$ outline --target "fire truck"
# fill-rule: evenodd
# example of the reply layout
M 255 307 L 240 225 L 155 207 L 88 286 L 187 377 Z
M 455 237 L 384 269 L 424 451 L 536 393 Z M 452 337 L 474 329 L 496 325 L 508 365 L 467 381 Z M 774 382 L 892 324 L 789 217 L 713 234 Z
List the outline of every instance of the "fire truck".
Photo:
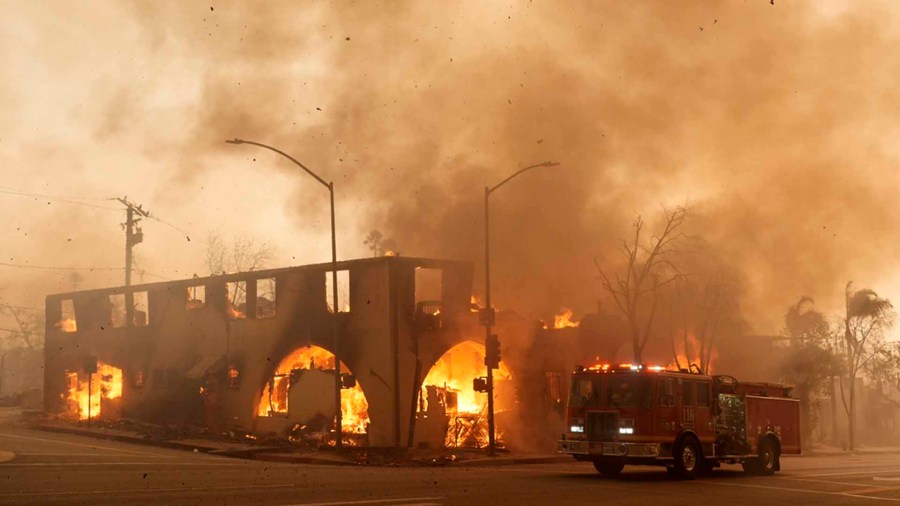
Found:
M 747 473 L 769 475 L 780 469 L 780 455 L 800 453 L 800 425 L 799 400 L 790 397 L 790 387 L 775 384 L 741 382 L 730 376 L 705 374 L 693 364 L 690 369 L 668 370 L 662 367 L 625 364 L 615 366 L 606 364 L 585 368 L 579 366 L 573 374 L 567 410 L 567 429 L 558 444 L 559 452 L 570 454 L 577 460 L 592 462 L 599 473 L 611 476 L 620 473 L 625 465 L 648 465 L 665 466 L 671 477 L 691 479 L 724 463 L 741 464 Z

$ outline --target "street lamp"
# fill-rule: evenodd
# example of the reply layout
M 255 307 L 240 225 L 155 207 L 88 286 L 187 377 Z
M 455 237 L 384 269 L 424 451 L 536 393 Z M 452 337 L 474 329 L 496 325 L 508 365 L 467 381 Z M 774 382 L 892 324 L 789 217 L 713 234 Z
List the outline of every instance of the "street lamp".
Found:
M 335 424 L 336 436 L 336 448 L 342 448 L 342 442 L 341 382 L 340 369 L 340 355 L 338 323 L 337 278 L 336 243 L 334 195 L 334 187 L 333 182 L 327 182 L 293 157 L 278 149 L 261 143 L 236 138 L 225 142 L 231 144 L 250 144 L 273 151 L 290 160 L 328 189 L 330 197 L 332 267 L 332 312 L 333 352 L 335 361 L 334 382 L 334 400 L 336 408 Z
M 546 162 L 525 167 L 516 172 L 493 187 L 485 187 L 485 311 L 482 321 L 486 330 L 485 339 L 487 375 L 488 413 L 489 454 L 493 455 L 495 450 L 494 396 L 493 375 L 493 369 L 499 366 L 499 339 L 491 334 L 491 329 L 495 322 L 495 314 L 491 304 L 490 252 L 489 227 L 490 223 L 489 214 L 489 198 L 491 194 L 512 179 L 529 170 L 541 167 L 552 167 L 560 164 L 556 162 Z

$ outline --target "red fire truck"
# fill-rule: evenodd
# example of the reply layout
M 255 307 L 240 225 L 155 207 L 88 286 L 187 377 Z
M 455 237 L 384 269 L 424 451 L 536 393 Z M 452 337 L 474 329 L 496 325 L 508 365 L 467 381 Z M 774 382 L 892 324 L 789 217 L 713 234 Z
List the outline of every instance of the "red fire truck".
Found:
M 780 454 L 800 454 L 800 429 L 799 400 L 790 397 L 790 387 L 767 383 L 743 383 L 730 376 L 704 374 L 695 365 L 689 370 L 672 371 L 661 367 L 623 364 L 617 366 L 601 365 L 588 368 L 578 367 L 573 375 L 567 411 L 567 432 L 563 434 L 558 446 L 560 452 L 573 455 L 576 460 L 592 462 L 597 470 L 604 475 L 617 475 L 627 465 L 664 465 L 672 476 L 692 480 L 702 471 L 709 471 L 723 463 L 741 464 L 746 472 L 768 475 L 780 469 Z

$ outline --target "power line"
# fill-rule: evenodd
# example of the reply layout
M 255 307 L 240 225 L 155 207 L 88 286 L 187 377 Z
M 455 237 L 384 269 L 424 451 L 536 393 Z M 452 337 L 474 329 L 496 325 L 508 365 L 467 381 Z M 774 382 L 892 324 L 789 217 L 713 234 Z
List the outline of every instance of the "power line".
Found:
M 124 267 L 71 267 L 49 266 L 28 265 L 0 262 L 0 266 L 15 268 L 29 269 L 46 270 L 82 271 L 111 271 L 124 270 Z
M 33 311 L 44 311 L 44 309 L 37 308 L 31 307 L 14 305 L 0 302 L 0 307 L 4 307 L 14 309 Z
M 119 210 L 110 206 L 105 206 L 88 202 L 86 201 L 103 201 L 106 199 L 85 198 L 43 194 L 19 190 L 12 188 L 0 186 L 0 193 L 9 195 L 36 199 L 39 198 L 58 201 L 70 204 L 106 210 Z
M 42 266 L 18 264 L 0 262 L 0 267 L 6 267 L 26 269 L 45 270 L 68 271 L 115 271 L 124 270 L 124 267 L 72 267 L 50 266 Z M 172 280 L 172 278 L 142 269 L 134 269 L 144 275 L 154 277 L 165 280 Z M 35 308 L 21 307 L 17 308 L 25 309 L 40 310 Z M 17 307 L 8 305 L 0 303 L 1 306 Z

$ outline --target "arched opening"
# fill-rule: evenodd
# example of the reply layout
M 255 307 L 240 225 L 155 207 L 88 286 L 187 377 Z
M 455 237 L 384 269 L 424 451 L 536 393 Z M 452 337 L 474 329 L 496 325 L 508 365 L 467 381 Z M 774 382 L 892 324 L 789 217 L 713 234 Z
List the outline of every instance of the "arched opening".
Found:
M 485 350 L 484 345 L 471 341 L 466 341 L 453 347 L 442 355 L 432 367 L 422 382 L 417 408 L 416 443 L 432 446 L 481 448 L 488 446 L 487 393 L 474 391 L 473 381 L 486 375 L 484 362 Z M 494 386 L 495 414 L 510 409 L 515 400 L 512 378 L 505 364 L 501 363 L 499 369 L 494 371 Z M 495 430 L 499 441 L 502 436 L 502 427 L 498 425 Z
M 261 417 L 282 417 L 311 431 L 327 431 L 331 429 L 334 406 L 333 394 L 335 361 L 332 353 L 320 347 L 310 345 L 298 348 L 281 360 L 264 387 L 258 403 L 257 414 Z M 341 372 L 345 377 L 345 387 L 341 391 L 342 429 L 343 433 L 365 434 L 369 423 L 368 404 L 361 386 L 353 380 L 346 365 L 341 363 Z

